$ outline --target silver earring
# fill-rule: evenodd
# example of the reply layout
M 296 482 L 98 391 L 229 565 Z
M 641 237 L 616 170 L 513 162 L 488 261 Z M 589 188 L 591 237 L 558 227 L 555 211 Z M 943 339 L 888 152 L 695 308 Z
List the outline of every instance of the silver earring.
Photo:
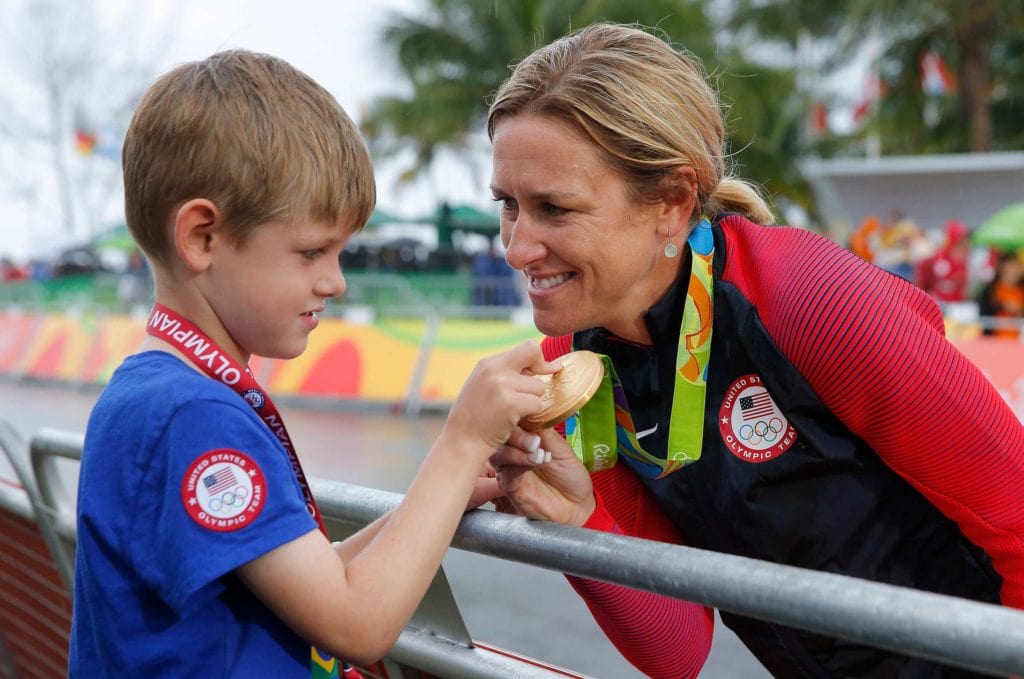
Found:
M 664 247 L 664 252 L 665 256 L 669 258 L 673 258 L 677 256 L 678 252 L 678 248 L 670 239 Z

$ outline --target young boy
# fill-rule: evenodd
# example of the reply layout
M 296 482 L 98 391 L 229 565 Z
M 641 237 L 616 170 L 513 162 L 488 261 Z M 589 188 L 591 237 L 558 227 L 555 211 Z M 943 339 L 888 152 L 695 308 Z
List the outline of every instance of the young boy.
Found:
M 127 224 L 151 263 L 157 296 L 145 345 L 118 368 L 89 418 L 80 476 L 78 534 L 70 676 L 309 677 L 313 665 L 336 673 L 335 655 L 360 664 L 376 661 L 390 648 L 431 581 L 465 508 L 494 496 L 497 484 L 476 481 L 489 455 L 506 440 L 521 417 L 539 411 L 544 386 L 533 374 L 554 372 L 533 342 L 479 362 L 452 408 L 446 424 L 399 508 L 332 549 L 278 411 L 244 366 L 252 354 L 287 359 L 302 353 L 327 299 L 340 296 L 346 287 L 337 260 L 348 237 L 365 223 L 376 199 L 372 169 L 358 131 L 334 99 L 311 79 L 278 59 L 241 50 L 220 53 L 168 72 L 149 89 L 138 106 L 123 147 Z

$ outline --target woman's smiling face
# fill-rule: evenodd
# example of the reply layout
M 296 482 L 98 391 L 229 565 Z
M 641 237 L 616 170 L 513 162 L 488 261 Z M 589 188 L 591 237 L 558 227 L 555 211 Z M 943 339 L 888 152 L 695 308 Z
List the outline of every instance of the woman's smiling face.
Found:
M 642 316 L 664 293 L 676 276 L 681 258 L 669 259 L 663 253 L 669 232 L 676 234 L 672 240 L 682 249 L 683 237 L 672 223 L 678 212 L 664 203 L 647 205 L 631 199 L 628 185 L 606 160 L 602 151 L 568 124 L 541 114 L 521 114 L 501 119 L 494 131 L 492 191 L 501 205 L 501 234 L 509 264 L 526 274 L 536 327 L 546 335 L 557 336 L 592 327 L 603 327 L 623 338 L 643 344 L 650 341 Z

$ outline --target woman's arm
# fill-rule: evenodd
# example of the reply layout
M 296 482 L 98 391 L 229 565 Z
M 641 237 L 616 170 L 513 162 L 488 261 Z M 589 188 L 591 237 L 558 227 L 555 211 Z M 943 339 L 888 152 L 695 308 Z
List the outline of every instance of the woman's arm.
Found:
M 823 239 L 790 229 L 760 229 L 748 238 L 751 250 L 784 256 L 784 264 L 771 264 L 779 257 L 768 257 L 754 274 L 727 268 L 726 275 L 746 293 L 781 351 L 793 363 L 828 408 L 881 456 L 885 463 L 958 524 L 965 535 L 988 553 L 1003 580 L 1002 603 L 1024 609 L 1024 427 L 986 377 L 944 337 L 941 314 L 933 301 L 916 288 L 865 263 Z
M 570 576 L 566 578 L 585 602 L 598 624 L 622 655 L 646 675 L 653 677 L 696 677 L 704 664 L 711 647 L 714 623 L 713 610 L 690 602 L 616 585 Z M 677 544 L 683 543 L 680 534 L 655 504 L 634 474 L 620 463 L 613 468 L 593 475 L 597 508 L 585 527 Z
M 590 476 L 563 439 L 552 431 L 543 432 L 541 445 L 552 454 L 551 462 L 537 466 L 527 466 L 525 451 L 507 447 L 493 457 L 491 462 L 499 468 L 498 480 L 518 512 L 530 518 L 556 521 L 592 529 L 678 544 L 682 542 L 679 533 L 655 504 L 634 474 L 622 464 Z M 618 650 L 638 669 L 652 677 L 695 677 L 704 663 L 710 650 L 714 621 L 711 609 L 670 597 L 568 575 L 570 583 L 583 599 L 599 625 Z M 511 442 L 520 446 L 523 436 L 519 433 L 512 436 Z

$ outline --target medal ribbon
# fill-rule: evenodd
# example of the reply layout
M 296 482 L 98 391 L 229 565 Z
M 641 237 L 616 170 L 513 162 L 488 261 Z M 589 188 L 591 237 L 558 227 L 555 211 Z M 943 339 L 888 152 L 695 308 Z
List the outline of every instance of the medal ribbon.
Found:
M 691 268 L 679 336 L 666 458 L 662 459 L 645 451 L 639 443 L 623 388 L 609 357 L 602 356 L 606 372 L 596 394 L 581 410 L 566 422 L 566 438 L 579 459 L 593 472 L 613 466 L 619 454 L 624 455 L 635 470 L 648 478 L 661 478 L 699 459 L 703 441 L 707 370 L 710 357 L 712 331 L 714 242 L 710 222 L 703 216 L 687 238 L 691 255 Z
M 148 334 L 164 341 L 174 347 L 209 377 L 216 379 L 233 389 L 252 407 L 281 444 L 301 488 L 307 509 L 323 534 L 327 536 L 327 530 L 280 413 L 268 394 L 260 386 L 247 366 L 241 364 L 225 352 L 194 324 L 167 307 L 155 303 L 147 323 L 146 330 Z M 312 679 L 347 677 L 357 679 L 363 676 L 356 669 L 311 647 L 311 675 Z

